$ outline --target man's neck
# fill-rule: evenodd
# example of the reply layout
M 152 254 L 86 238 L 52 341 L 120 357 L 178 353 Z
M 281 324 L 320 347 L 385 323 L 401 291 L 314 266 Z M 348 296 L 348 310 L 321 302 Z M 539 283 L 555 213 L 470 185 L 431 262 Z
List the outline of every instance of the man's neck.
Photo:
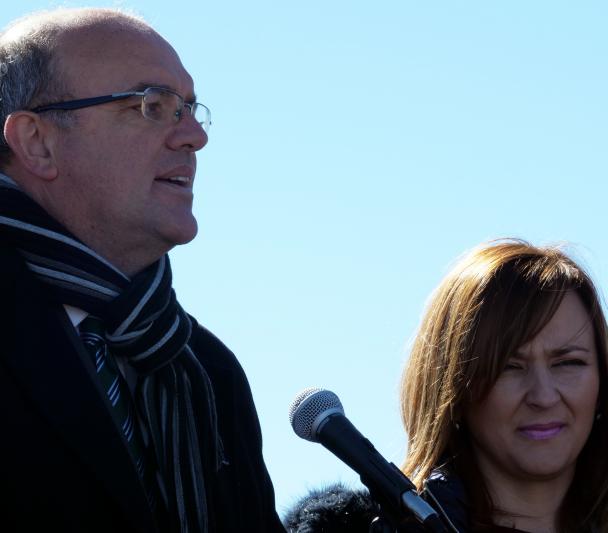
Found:
M 124 275 L 131 278 L 155 262 L 172 248 L 173 244 L 161 242 L 157 239 L 134 240 L 130 241 L 126 240 L 124 235 L 109 232 L 85 216 L 74 217 L 74 212 L 56 203 L 57 198 L 61 198 L 61 195 L 51 194 L 42 182 L 34 182 L 9 165 L 4 171 L 0 171 L 3 180 L 15 185 L 48 213 L 49 216 L 62 225 L 73 235 L 98 255 L 101 260 L 106 262 Z M 34 188 L 33 183 L 39 186 Z

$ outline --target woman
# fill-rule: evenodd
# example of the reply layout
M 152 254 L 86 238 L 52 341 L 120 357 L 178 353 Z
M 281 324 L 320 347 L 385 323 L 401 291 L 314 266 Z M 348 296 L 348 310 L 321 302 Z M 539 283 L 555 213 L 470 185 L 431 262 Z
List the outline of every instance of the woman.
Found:
M 402 416 L 410 442 L 403 470 L 432 503 L 443 508 L 459 531 L 498 531 L 501 527 L 533 532 L 608 532 L 608 511 L 607 328 L 596 290 L 586 272 L 557 248 L 536 248 L 522 241 L 509 240 L 479 247 L 463 258 L 445 278 L 431 297 L 402 379 Z
M 539 533 L 608 533 L 608 370 L 607 326 L 595 287 L 586 272 L 557 247 L 538 248 L 518 240 L 505 240 L 479 246 L 459 261 L 431 296 L 402 379 L 402 416 L 410 442 L 403 470 L 431 505 L 443 514 L 447 526 L 461 532 L 520 531 Z M 367 525 L 378 508 L 361 503 L 362 495 L 336 490 L 316 493 L 299 503 L 284 520 L 289 532 L 366 532 L 367 526 L 354 525 L 362 514 Z M 404 525 L 399 531 L 422 531 L 418 524 Z

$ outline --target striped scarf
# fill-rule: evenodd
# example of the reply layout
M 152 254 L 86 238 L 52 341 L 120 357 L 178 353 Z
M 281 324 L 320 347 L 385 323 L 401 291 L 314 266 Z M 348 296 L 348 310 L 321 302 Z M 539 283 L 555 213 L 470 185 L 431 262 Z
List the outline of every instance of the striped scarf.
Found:
M 107 346 L 116 357 L 123 357 L 138 375 L 134 398 L 139 411 L 150 432 L 152 443 L 167 492 L 167 501 L 174 530 L 183 533 L 206 533 L 209 529 L 204 478 L 205 474 L 213 475 L 222 465 L 222 449 L 217 427 L 215 401 L 209 377 L 189 346 L 193 322 L 176 300 L 168 256 L 163 257 L 131 279 L 125 275 L 81 242 L 24 193 L 9 177 L 0 174 L 0 238 L 18 249 L 24 258 L 27 266 L 46 287 L 55 301 L 81 308 L 105 321 Z

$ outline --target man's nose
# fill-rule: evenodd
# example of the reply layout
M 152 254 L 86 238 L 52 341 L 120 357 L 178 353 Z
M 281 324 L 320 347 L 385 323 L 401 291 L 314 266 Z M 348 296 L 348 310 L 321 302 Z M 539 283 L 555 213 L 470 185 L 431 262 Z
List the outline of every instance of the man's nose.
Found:
M 184 113 L 180 119 L 173 128 L 167 140 L 167 143 L 171 149 L 178 151 L 187 151 L 194 152 L 203 148 L 208 143 L 208 136 L 200 123 L 189 113 Z

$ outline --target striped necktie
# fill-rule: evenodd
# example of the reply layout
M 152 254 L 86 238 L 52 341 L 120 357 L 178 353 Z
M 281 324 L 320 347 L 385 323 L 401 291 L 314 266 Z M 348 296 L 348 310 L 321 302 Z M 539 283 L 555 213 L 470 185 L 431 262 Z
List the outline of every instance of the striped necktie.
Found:
M 157 506 L 157 486 L 154 479 L 155 473 L 150 461 L 147 456 L 133 400 L 126 382 L 119 369 L 114 357 L 110 354 L 105 340 L 103 324 L 99 318 L 89 315 L 79 324 L 80 337 L 93 361 L 99 381 L 106 393 L 111 409 L 111 413 L 124 437 L 140 478 L 146 490 L 148 501 L 153 512 Z

